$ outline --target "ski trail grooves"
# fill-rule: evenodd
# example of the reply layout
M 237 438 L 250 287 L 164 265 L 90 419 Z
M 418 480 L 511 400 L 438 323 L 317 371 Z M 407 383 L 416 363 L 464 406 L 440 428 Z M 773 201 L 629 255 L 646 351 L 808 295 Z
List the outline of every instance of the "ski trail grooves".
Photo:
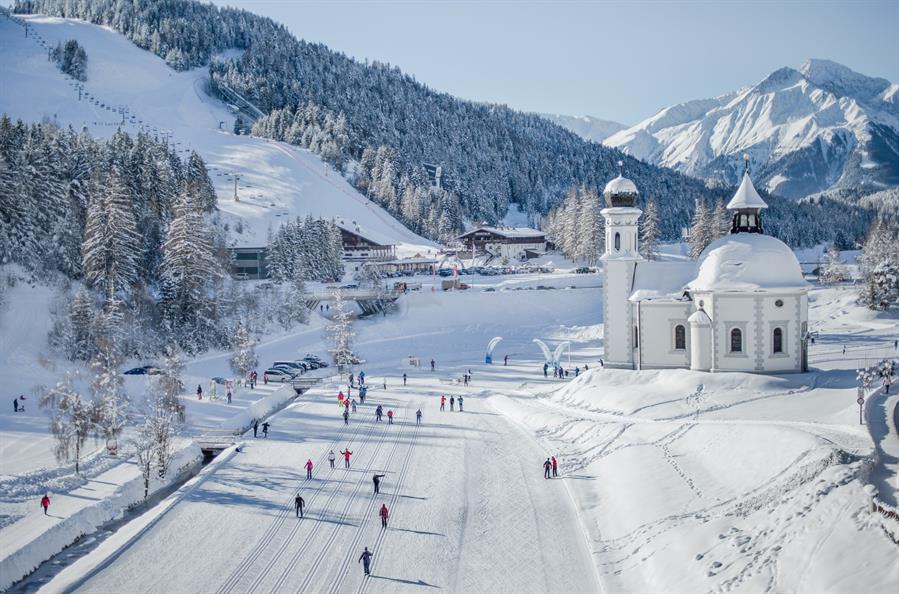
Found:
M 357 552 L 359 543 L 371 516 L 376 502 L 376 498 L 372 497 L 363 514 L 362 520 L 353 537 L 351 544 L 347 549 L 349 551 Z M 336 578 L 332 581 L 332 585 L 329 591 L 330 594 L 337 594 L 346 576 L 351 555 L 345 555 L 341 563 L 338 568 Z M 400 442 L 399 439 L 396 439 L 387 458 L 388 463 L 393 459 Z M 407 412 L 410 404 L 407 404 L 403 412 L 403 420 L 407 418 Z M 380 531 L 383 535 L 384 530 Z M 392 501 L 391 510 L 393 505 Z
M 275 519 L 271 522 L 266 531 L 254 547 L 237 566 L 222 586 L 217 590 L 218 594 L 225 594 L 233 591 L 272 542 L 294 506 L 294 498 L 300 489 L 295 489 L 290 499 L 285 502 Z M 345 425 L 341 430 L 341 434 L 325 448 L 318 460 L 316 466 L 323 465 L 329 451 L 338 443 L 346 429 Z M 357 434 L 364 425 L 358 423 L 350 441 L 355 440 Z M 313 495 L 317 495 L 327 483 L 323 481 Z M 327 475 L 330 477 L 331 471 Z
M 363 484 L 367 482 L 365 478 L 369 473 L 386 438 L 392 425 L 388 423 L 374 447 L 365 468 L 355 486 L 333 528 L 325 546 L 321 548 L 312 565 L 307 571 L 297 591 L 303 592 L 307 590 L 313 577 L 333 545 L 337 531 L 348 516 Z M 285 582 L 304 550 L 306 544 L 311 541 L 323 523 L 318 522 L 309 536 L 303 547 L 298 547 L 288 565 L 278 577 L 271 591 L 276 593 L 281 591 Z
M 417 423 L 413 429 L 409 445 L 397 482 L 394 492 L 390 500 L 390 512 L 395 513 L 398 504 L 400 493 L 405 481 L 415 445 L 421 425 Z M 389 535 L 390 529 L 382 529 L 377 538 L 372 549 L 373 551 L 377 551 L 378 560 L 383 553 Z M 344 578 L 345 574 L 340 574 L 339 577 L 331 591 L 333 594 L 337 594 Z M 367 587 L 369 580 L 363 579 L 357 591 L 358 594 L 363 594 Z M 374 557 L 371 566 L 372 571 L 374 568 Z

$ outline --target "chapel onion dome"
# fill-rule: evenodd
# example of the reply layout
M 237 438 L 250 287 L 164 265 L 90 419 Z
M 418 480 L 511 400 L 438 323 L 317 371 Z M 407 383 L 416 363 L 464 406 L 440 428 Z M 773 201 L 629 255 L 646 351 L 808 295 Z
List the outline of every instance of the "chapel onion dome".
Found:
M 734 212 L 731 233 L 763 233 L 761 218 L 761 210 L 769 207 L 755 189 L 749 174 L 748 163 L 740 185 L 736 193 L 728 204 L 727 209 Z
M 639 194 L 636 186 L 633 181 L 619 174 L 618 176 L 607 183 L 603 192 L 608 208 L 621 207 L 634 207 Z

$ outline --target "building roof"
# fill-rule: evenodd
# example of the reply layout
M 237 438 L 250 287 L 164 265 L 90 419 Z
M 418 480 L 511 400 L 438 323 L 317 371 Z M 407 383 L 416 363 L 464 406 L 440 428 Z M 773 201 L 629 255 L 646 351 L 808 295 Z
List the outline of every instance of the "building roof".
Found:
M 696 276 L 696 263 L 692 261 L 640 261 L 636 263 L 636 268 L 633 279 L 632 292 L 629 301 L 679 301 L 684 299 L 683 293 L 688 283 Z
M 711 243 L 701 254 L 696 278 L 689 282 L 688 289 L 695 291 L 735 292 L 773 292 L 787 290 L 800 290 L 808 287 L 795 254 L 785 243 L 773 237 L 755 233 L 739 233 L 726 236 Z
M 495 234 L 502 237 L 509 238 L 523 238 L 528 237 L 541 238 L 545 237 L 545 232 L 525 227 L 498 227 L 482 226 L 473 229 L 459 236 L 460 239 L 468 236 L 479 231 L 483 231 Z
M 703 309 L 697 309 L 687 320 L 691 325 L 702 326 L 711 326 L 711 320 Z
M 417 257 L 410 258 L 398 259 L 374 262 L 372 264 L 377 266 L 392 265 L 424 264 L 437 264 L 438 260 L 433 258 Z
M 742 209 L 757 209 L 768 208 L 768 206 L 755 189 L 748 172 L 749 171 L 745 171 L 740 185 L 732 199 L 727 205 L 727 209 L 733 210 Z
M 334 221 L 334 224 L 343 231 L 359 237 L 374 245 L 385 247 L 388 247 L 394 244 L 380 234 L 374 234 L 362 229 L 361 227 L 348 225 L 342 221 Z
M 619 174 L 617 177 L 608 182 L 604 189 L 603 193 L 607 195 L 612 194 L 637 194 L 639 193 L 635 184 L 632 180 L 626 178 Z

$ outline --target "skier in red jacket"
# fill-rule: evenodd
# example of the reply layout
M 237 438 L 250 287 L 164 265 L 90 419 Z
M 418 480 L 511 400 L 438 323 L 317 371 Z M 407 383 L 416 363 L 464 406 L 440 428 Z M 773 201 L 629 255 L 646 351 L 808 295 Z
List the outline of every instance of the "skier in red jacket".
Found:
M 45 515 L 49 514 L 48 513 L 48 508 L 50 504 L 50 499 L 48 494 L 45 494 L 42 498 L 40 502 L 40 504 L 44 510 Z
M 557 478 L 558 474 L 558 465 L 557 461 L 554 456 L 551 457 L 552 469 L 552 476 Z
M 353 453 L 347 449 L 347 450 L 341 452 L 342 455 L 344 455 L 345 461 L 345 468 L 349 469 L 350 467 L 350 457 Z
M 382 528 L 387 528 L 388 519 L 389 515 L 388 509 L 385 502 L 381 507 L 379 513 L 381 520 L 382 524 Z
M 312 470 L 314 466 L 311 460 L 312 459 L 307 459 L 307 464 L 306 462 L 305 467 L 307 471 L 307 479 L 311 479 L 312 477 Z

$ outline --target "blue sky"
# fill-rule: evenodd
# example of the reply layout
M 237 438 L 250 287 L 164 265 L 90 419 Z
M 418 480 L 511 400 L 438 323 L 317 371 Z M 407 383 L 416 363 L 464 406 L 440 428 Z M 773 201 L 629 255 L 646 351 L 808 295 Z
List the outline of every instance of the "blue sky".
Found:
M 215 0 L 216 4 L 237 6 L 274 18 L 302 38 L 323 43 L 356 58 L 393 63 L 435 89 L 470 99 L 504 103 L 522 110 L 597 116 L 632 124 L 673 103 L 718 95 L 758 81 L 780 66 L 800 66 L 808 57 L 830 58 L 865 74 L 899 80 L 899 0 L 827 2 L 790 1 L 600 2 L 449 2 L 419 1 L 391 2 L 263 0 Z

